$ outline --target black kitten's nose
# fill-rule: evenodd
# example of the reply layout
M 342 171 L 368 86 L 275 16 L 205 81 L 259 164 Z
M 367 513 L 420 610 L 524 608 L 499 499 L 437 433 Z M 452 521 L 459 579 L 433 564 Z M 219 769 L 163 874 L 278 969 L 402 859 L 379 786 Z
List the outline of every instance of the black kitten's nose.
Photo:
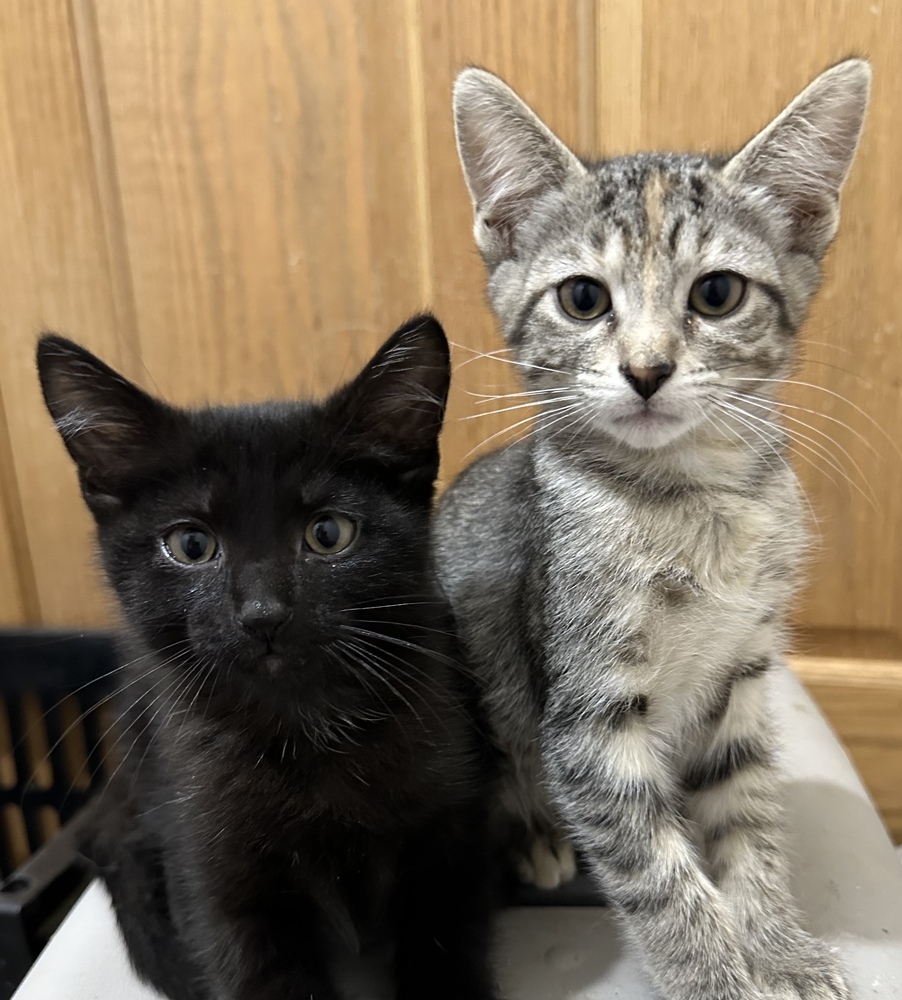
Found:
M 291 619 L 292 615 L 291 610 L 279 601 L 266 601 L 254 600 L 245 602 L 238 612 L 237 619 L 240 624 L 256 637 L 269 644 Z
M 675 369 L 675 364 L 668 362 L 664 362 L 650 367 L 640 367 L 629 364 L 621 365 L 620 370 L 624 377 L 632 386 L 639 395 L 648 400 L 672 374 Z

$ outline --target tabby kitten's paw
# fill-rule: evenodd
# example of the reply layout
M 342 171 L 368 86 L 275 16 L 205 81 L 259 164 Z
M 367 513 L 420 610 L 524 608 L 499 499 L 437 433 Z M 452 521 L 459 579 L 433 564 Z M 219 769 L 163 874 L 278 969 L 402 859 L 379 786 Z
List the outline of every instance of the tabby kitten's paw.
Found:
M 798 950 L 778 967 L 761 968 L 755 978 L 762 986 L 768 999 L 779 1000 L 852 1000 L 852 994 L 847 984 L 841 964 L 837 958 L 825 944 L 813 938 L 806 937 L 798 946 Z
M 541 889 L 553 889 L 571 880 L 576 875 L 576 861 L 574 852 L 569 840 L 558 834 L 552 832 L 535 836 L 528 847 L 528 854 L 516 853 L 514 860 L 519 877 L 524 883 L 532 884 Z

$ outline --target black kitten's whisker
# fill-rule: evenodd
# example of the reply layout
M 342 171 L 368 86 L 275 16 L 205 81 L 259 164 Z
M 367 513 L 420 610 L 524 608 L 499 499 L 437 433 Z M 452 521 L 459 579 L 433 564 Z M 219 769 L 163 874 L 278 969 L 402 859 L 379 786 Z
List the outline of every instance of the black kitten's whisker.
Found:
M 409 700 L 394 686 L 393 681 L 399 679 L 393 676 L 389 679 L 387 665 L 379 662 L 375 657 L 373 651 L 365 649 L 366 641 L 358 639 L 349 644 L 349 649 L 355 657 L 355 662 L 366 670 L 379 681 L 400 701 L 407 707 L 418 721 L 422 721 L 420 714 Z M 378 669 L 381 664 L 382 670 Z
M 338 609 L 338 613 L 347 613 L 359 611 L 376 610 L 399 607 L 424 607 L 428 606 L 439 607 L 443 609 L 447 607 L 444 601 L 438 600 L 407 600 L 405 595 L 398 595 L 397 599 L 391 598 L 384 603 L 355 605 L 348 607 Z M 418 597 L 421 595 L 409 595 L 414 597 Z
M 411 628 L 420 631 L 443 636 L 452 637 L 457 633 L 452 629 L 439 629 L 412 622 L 399 622 L 380 619 L 367 619 L 355 618 L 353 623 L 364 625 L 381 625 L 387 627 L 398 627 L 406 629 Z
M 35 765 L 23 788 L 20 799 L 20 805 L 31 788 L 34 781 L 37 768 L 50 759 L 54 753 L 65 741 L 68 736 L 94 711 L 117 698 L 121 693 L 176 659 L 183 652 L 176 652 L 167 662 L 154 664 L 151 668 L 135 676 L 127 683 L 99 698 L 89 707 L 83 710 L 64 730 Z M 75 787 L 75 783 L 88 765 L 88 760 L 96 748 L 86 747 L 86 758 L 81 764 L 73 777 L 65 796 L 64 801 Z M 42 718 L 61 706 L 66 701 L 66 696 L 44 712 Z M 34 723 L 16 745 L 22 744 L 38 723 Z M 114 722 L 97 741 L 101 743 L 115 725 Z M 142 656 L 131 662 L 128 666 L 133 666 L 148 657 Z
M 61 707 L 70 697 L 74 697 L 93 685 L 108 679 L 114 675 L 135 665 L 148 658 L 158 654 L 150 652 L 111 669 L 105 673 L 92 678 L 65 694 L 52 705 L 43 711 L 40 719 L 31 724 L 14 746 L 13 750 L 22 745 L 41 722 L 45 718 L 52 712 Z M 102 704 L 114 696 L 115 691 L 104 696 L 83 712 L 62 735 L 61 739 L 68 735 L 71 729 L 96 707 Z M 185 640 L 179 640 L 161 648 L 158 653 L 167 651 Z M 48 755 L 59 746 L 59 740 L 48 750 Z M 47 759 L 46 755 L 39 763 L 43 763 Z
M 338 626 L 347 632 L 396 645 L 428 657 L 462 672 L 467 673 L 467 667 L 460 661 L 414 642 L 371 630 L 343 623 Z
M 394 651 L 382 648 L 376 643 L 358 637 L 352 640 L 357 644 L 360 655 L 366 655 L 373 666 L 385 671 L 396 682 L 401 685 L 428 708 L 435 719 L 444 726 L 445 722 L 439 715 L 431 701 L 426 697 L 427 691 L 436 691 L 437 679 L 428 673 L 413 670 L 410 662 Z M 438 683 L 438 687 L 446 690 L 446 685 Z M 383 683 L 387 683 L 387 678 L 382 676 Z
M 195 705 L 204 687 L 205 682 L 209 677 L 215 685 L 215 677 L 221 670 L 221 663 L 208 657 L 202 657 L 199 661 L 199 671 L 196 676 L 198 682 L 196 691 L 184 711 L 184 716 L 175 740 L 180 741 L 186 721 L 191 715 Z
M 159 692 L 144 706 L 142 710 L 117 737 L 110 752 L 114 749 L 121 753 L 121 757 L 107 784 L 107 789 L 111 786 L 117 775 L 129 758 L 133 750 L 142 736 L 146 733 L 161 710 L 166 707 L 166 696 L 175 690 L 184 680 L 184 676 L 177 674 L 163 690 Z M 144 722 L 143 726 L 135 735 L 128 747 L 124 752 L 118 750 L 126 735 L 139 722 Z M 159 705 L 149 719 L 145 719 L 155 705 Z
M 98 739 L 97 746 L 102 748 L 112 732 L 116 734 L 102 755 L 99 763 L 102 767 L 114 753 L 119 754 L 121 745 L 127 734 L 139 721 L 143 721 L 149 709 L 162 697 L 176 686 L 182 677 L 178 672 L 173 675 L 165 674 L 148 687 L 140 692 L 127 708 L 119 712 Z M 168 679 L 169 683 L 150 700 L 145 709 L 138 713 L 125 728 L 120 728 L 128 715 L 152 692 L 161 687 Z M 135 743 L 133 742 L 121 757 L 106 783 L 104 791 L 109 788 L 115 776 L 123 765 Z M 141 730 L 142 734 L 146 730 L 146 726 Z
M 364 674 L 359 671 L 357 662 L 354 658 L 355 650 L 351 644 L 341 639 L 335 639 L 330 645 L 325 647 L 326 652 L 336 658 L 339 663 L 349 668 L 360 683 L 372 696 L 378 699 L 385 711 L 386 717 L 391 715 L 391 708 L 385 701 L 380 692 L 372 685 Z M 346 655 L 342 656 L 340 650 L 346 650 Z
M 182 695 L 189 687 L 192 680 L 203 669 L 195 662 L 189 666 L 184 675 L 186 681 L 170 692 L 168 688 L 162 703 L 127 752 L 126 756 L 130 755 L 139 738 L 151 728 L 162 710 L 167 707 L 172 715 L 172 706 L 177 704 Z M 131 787 L 131 794 L 134 794 L 139 776 L 144 763 L 155 740 L 164 727 L 160 726 L 153 730 L 142 755 L 138 762 L 133 768 Z
M 398 653 L 381 647 L 366 640 L 358 638 L 353 641 L 363 645 L 374 663 L 389 673 L 393 681 L 397 681 L 426 705 L 437 720 L 442 721 L 431 702 L 426 697 L 426 692 L 439 690 L 448 691 L 447 687 L 430 674 L 412 670 L 410 662 Z

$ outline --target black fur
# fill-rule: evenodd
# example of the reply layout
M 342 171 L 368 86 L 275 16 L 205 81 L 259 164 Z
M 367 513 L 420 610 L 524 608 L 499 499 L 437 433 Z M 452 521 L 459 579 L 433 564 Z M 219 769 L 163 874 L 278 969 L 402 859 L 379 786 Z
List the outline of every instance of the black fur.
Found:
M 96 808 L 96 830 L 88 846 L 110 891 L 138 974 L 174 1000 L 329 1000 L 342 996 L 341 978 L 356 966 L 382 957 L 397 1000 L 488 1000 L 495 996 L 486 958 L 491 899 L 484 815 L 491 767 L 471 710 L 474 692 L 459 666 L 449 610 L 432 579 L 429 526 L 440 431 L 450 375 L 447 343 L 436 320 L 423 316 L 398 330 L 357 378 L 321 404 L 281 403 L 190 411 L 173 408 L 147 395 L 77 345 L 55 335 L 41 338 L 37 359 L 45 399 L 79 471 L 82 492 L 97 522 L 100 555 L 126 619 L 118 771 Z M 359 525 L 354 542 L 336 555 L 317 554 L 304 534 L 311 519 L 325 511 L 340 513 Z M 216 537 L 217 550 L 208 563 L 180 564 L 164 540 L 186 523 Z

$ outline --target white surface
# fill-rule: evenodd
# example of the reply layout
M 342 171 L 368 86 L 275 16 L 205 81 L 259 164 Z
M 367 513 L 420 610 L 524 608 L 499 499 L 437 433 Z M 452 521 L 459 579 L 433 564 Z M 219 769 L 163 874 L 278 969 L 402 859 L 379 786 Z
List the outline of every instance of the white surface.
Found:
M 810 929 L 839 948 L 849 971 L 856 1000 L 902 1000 L 902 866 L 848 759 L 798 682 L 787 672 L 775 678 L 774 708 L 784 730 L 786 746 L 787 801 L 796 871 L 795 890 Z M 499 922 L 498 961 L 504 997 L 514 1000 L 651 1000 L 634 959 L 623 951 L 608 912 L 594 908 L 520 908 L 505 912 Z M 40 957 L 15 996 L 15 1000 L 154 1000 L 159 996 L 133 978 L 106 892 L 96 883 L 89 888 Z

